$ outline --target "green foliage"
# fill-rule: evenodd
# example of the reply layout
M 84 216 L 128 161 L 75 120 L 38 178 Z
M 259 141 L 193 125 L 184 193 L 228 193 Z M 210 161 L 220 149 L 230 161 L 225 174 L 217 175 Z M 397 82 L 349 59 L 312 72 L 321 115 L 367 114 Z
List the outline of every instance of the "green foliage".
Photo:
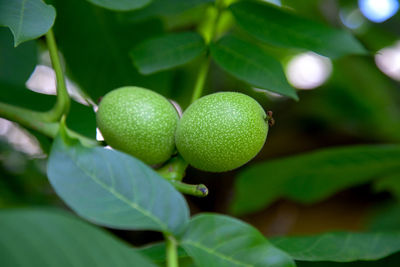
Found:
M 323 199 L 342 189 L 368 182 L 381 176 L 386 176 L 390 172 L 398 172 L 400 168 L 400 147 L 396 145 L 389 145 L 385 146 L 360 146 L 326 149 L 306 154 L 262 163 L 249 167 L 241 172 L 236 182 L 236 195 L 232 205 L 232 211 L 236 214 L 253 212 L 267 206 L 280 197 L 286 197 L 304 203 L 312 203 Z
M 295 267 L 294 259 L 300 267 L 371 266 L 398 266 L 400 261 L 400 204 L 400 162 L 399 85 L 382 73 L 368 53 L 390 45 L 398 39 L 398 20 L 373 25 L 359 15 L 356 1 L 161 0 L 0 0 L 0 37 L 0 116 L 18 123 L 32 134 L 22 138 L 13 124 L 0 120 L 0 216 L 0 266 L 169 266 L 254 266 Z M 294 55 L 309 51 L 332 58 L 333 73 L 327 83 L 314 91 L 297 91 L 288 83 L 284 69 Z M 25 84 L 37 64 L 51 65 L 45 54 L 47 48 L 57 79 L 57 97 L 29 91 Z M 109 115 L 103 113 L 110 91 L 121 87 L 149 88 L 143 96 L 122 94 L 108 104 Z M 71 101 L 63 85 L 66 78 L 74 83 L 87 105 Z M 209 174 L 189 168 L 185 177 L 188 164 L 205 171 L 227 171 L 241 166 L 257 155 L 258 163 L 232 173 Z M 233 198 L 231 209 L 235 214 L 259 212 L 242 218 L 258 228 L 234 218 L 202 211 L 229 212 L 228 202 Z M 50 207 L 62 206 L 62 201 L 77 214 L 94 224 L 83 222 L 69 214 Z M 209 193 L 205 184 L 188 184 L 181 179 L 210 183 L 210 198 L 199 201 L 181 194 L 203 197 Z M 273 110 L 278 123 L 269 134 L 268 145 L 260 152 L 267 135 L 272 113 L 263 110 Z M 187 108 L 179 122 L 177 112 L 164 96 Z M 29 144 L 38 141 L 44 149 L 42 154 L 29 155 Z M 346 25 L 350 17 L 362 21 L 362 27 L 351 29 Z M 102 132 L 107 142 L 96 142 L 96 125 Z M 269 242 L 261 233 L 282 235 Z M 282 198 L 290 199 L 265 210 L 261 210 Z M 107 144 L 131 155 L 102 147 Z M 326 224 L 325 211 L 335 219 Z M 31 209 L 31 205 L 44 205 L 45 209 Z M 138 154 L 130 148 L 139 145 L 141 149 Z M 318 208 L 340 206 L 321 212 Z M 128 244 L 145 244 L 141 249 Z M 8 209 L 17 206 L 29 206 L 24 209 Z M 117 229 L 107 233 L 101 227 Z M 201 213 L 191 218 L 189 208 L 194 213 Z M 317 148 L 324 148 L 310 153 L 303 153 Z M 150 238 L 149 231 L 159 232 Z M 281 2 L 280 6 L 264 2 Z M 223 102 L 218 96 L 229 96 Z M 211 94 L 216 91 L 230 91 L 225 93 Z M 94 110 L 98 110 L 98 126 Z M 126 243 L 116 239 L 119 235 Z
M 296 266 L 289 256 L 272 245 L 254 228 L 236 219 L 221 215 L 204 213 L 200 215 L 193 217 L 189 224 L 189 227 L 182 239 L 181 245 L 194 260 L 197 265 L 202 266 L 218 267 L 231 266 L 252 266 L 291 267 Z
M 75 141 L 71 144 L 66 144 L 60 136 L 55 141 L 49 159 L 47 174 L 52 185 L 60 197 L 76 212 L 81 216 L 95 223 L 102 225 L 120 229 L 136 229 L 157 230 L 177 234 L 181 233 L 188 221 L 188 210 L 187 205 L 182 196 L 166 181 L 150 168 L 138 160 L 123 153 L 98 147 L 92 148 L 84 147 Z
M 104 266 L 130 266 L 133 262 L 139 266 L 148 267 L 155 266 L 151 262 L 105 231 L 92 226 L 65 212 L 53 209 L 34 209 L 9 209 L 0 211 L 0 231 L 1 235 L 0 244 L 0 258 L 4 267 L 23 266 Z
M 0 88 L 0 101 L 21 107 L 32 109 L 36 111 L 46 111 L 50 109 L 55 101 L 55 97 L 34 92 L 27 89 L 25 84 L 29 78 L 38 62 L 38 46 L 36 41 L 30 41 L 22 44 L 15 48 L 12 47 L 11 36 L 7 29 L 0 28 Z M 96 125 L 95 114 L 92 108 L 73 101 L 71 102 L 71 109 L 67 121 L 68 125 L 74 130 L 88 137 L 95 138 L 96 132 Z
M 298 98 L 296 92 L 288 83 L 284 74 L 280 63 L 266 52 L 256 45 L 241 40 L 233 36 L 226 36 L 211 46 L 211 53 L 214 60 L 225 70 L 239 79 L 244 81 L 254 86 L 262 88 L 286 96 L 290 97 L 297 100 Z
M 296 14 L 282 8 L 277 8 L 272 5 L 253 1 L 242 1 L 231 6 L 230 8 L 239 26 L 256 38 L 262 41 L 270 44 L 284 47 L 306 49 L 330 57 L 338 57 L 350 54 L 366 54 L 365 50 L 359 42 L 349 33 L 344 30 L 335 29 L 311 20 L 300 17 Z
M 159 21 L 153 20 L 137 24 L 126 24 L 121 22 L 116 14 L 94 6 L 82 0 L 54 0 L 54 6 L 59 10 L 64 10 L 58 15 L 55 27 L 55 33 L 60 49 L 63 54 L 71 76 L 81 87 L 84 91 L 96 101 L 105 94 L 112 89 L 128 85 L 134 85 L 154 89 L 159 92 L 165 92 L 168 88 L 170 76 L 164 73 L 143 77 L 135 69 L 128 55 L 130 49 L 138 42 L 150 37 L 158 35 L 163 32 L 162 26 Z
M 181 33 L 169 34 L 147 40 L 137 45 L 131 52 L 132 61 L 142 74 L 149 74 L 163 70 L 169 69 L 189 62 L 203 53 L 206 48 L 203 38 L 199 34 L 192 32 L 183 32 Z
M 56 12 L 53 6 L 47 5 L 40 0 L 15 0 L 11 1 L 7 0 L 0 0 L 0 26 L 5 26 L 9 27 L 13 34 L 14 38 L 14 45 L 15 47 L 24 42 L 35 39 L 47 33 L 54 23 Z
M 295 260 L 308 261 L 330 261 L 345 262 L 361 260 L 375 260 L 383 258 L 400 250 L 400 232 L 382 232 L 360 233 L 338 232 L 336 233 L 326 233 L 312 236 L 296 237 L 284 237 L 272 239 L 272 243 L 284 251 L 290 254 Z

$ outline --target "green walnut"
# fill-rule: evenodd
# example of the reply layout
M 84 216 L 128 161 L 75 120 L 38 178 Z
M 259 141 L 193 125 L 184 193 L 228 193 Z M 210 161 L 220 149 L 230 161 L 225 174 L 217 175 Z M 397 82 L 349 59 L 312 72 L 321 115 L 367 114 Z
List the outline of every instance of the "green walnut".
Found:
M 164 97 L 157 93 L 147 89 L 136 87 L 123 87 L 114 90 L 105 95 L 101 101 L 97 113 L 97 124 L 104 138 L 109 145 L 114 148 L 132 155 L 137 158 L 150 165 L 162 163 L 171 157 L 175 150 L 175 144 L 174 137 L 179 117 L 177 111 L 169 101 Z
M 219 172 L 228 171 L 240 167 L 256 156 L 263 146 L 266 140 L 269 126 L 266 113 L 256 100 L 244 94 L 233 92 L 221 92 L 202 97 L 189 106 L 182 116 L 178 124 L 175 141 L 178 151 L 189 164 L 198 169 L 211 172 Z

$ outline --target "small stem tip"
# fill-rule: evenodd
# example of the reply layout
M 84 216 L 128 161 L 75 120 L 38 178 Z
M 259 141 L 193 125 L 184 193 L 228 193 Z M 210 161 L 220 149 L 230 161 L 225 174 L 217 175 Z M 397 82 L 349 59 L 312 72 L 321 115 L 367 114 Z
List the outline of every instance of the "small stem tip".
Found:
M 184 194 L 190 195 L 198 197 L 206 197 L 208 194 L 208 189 L 204 184 L 200 184 L 194 185 L 184 183 L 179 181 L 169 180 L 170 183 L 179 191 Z
M 271 111 L 267 111 L 267 115 L 266 120 L 267 121 L 269 126 L 271 127 L 275 125 L 275 119 L 273 117 L 273 112 Z
M 208 188 L 203 184 L 198 184 L 196 189 L 198 190 L 195 190 L 202 193 L 201 197 L 204 197 L 208 195 Z

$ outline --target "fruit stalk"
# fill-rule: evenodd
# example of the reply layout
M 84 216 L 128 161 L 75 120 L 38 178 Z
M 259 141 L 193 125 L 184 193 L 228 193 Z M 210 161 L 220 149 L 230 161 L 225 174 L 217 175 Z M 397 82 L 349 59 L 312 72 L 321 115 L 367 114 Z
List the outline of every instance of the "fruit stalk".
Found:
M 185 171 L 188 165 L 188 163 L 179 155 L 177 155 L 169 160 L 166 164 L 157 170 L 157 171 L 160 175 L 166 179 L 170 180 L 181 181 L 185 175 Z
M 190 195 L 198 197 L 206 197 L 208 194 L 208 188 L 203 184 L 197 184 L 193 185 L 184 183 L 179 181 L 169 180 L 168 180 L 177 190 L 184 194 Z

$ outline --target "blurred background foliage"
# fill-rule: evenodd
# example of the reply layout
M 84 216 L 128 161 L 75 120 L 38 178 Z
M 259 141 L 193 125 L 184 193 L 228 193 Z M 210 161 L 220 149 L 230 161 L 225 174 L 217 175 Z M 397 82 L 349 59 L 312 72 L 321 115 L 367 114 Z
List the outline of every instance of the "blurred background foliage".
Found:
M 380 146 L 386 144 L 395 144 L 400 142 L 400 11 L 381 23 L 360 10 L 362 1 L 310 0 L 282 0 L 273 2 L 284 5 L 309 18 L 351 31 L 369 51 L 368 55 L 351 56 L 329 59 L 304 50 L 279 48 L 263 44 L 262 48 L 271 53 L 283 63 L 288 81 L 298 90 L 300 102 L 254 88 L 238 80 L 213 62 L 205 88 L 205 94 L 217 91 L 241 91 L 257 99 L 265 109 L 273 111 L 276 124 L 270 131 L 266 145 L 255 159 L 240 169 L 226 173 L 211 174 L 188 168 L 185 180 L 191 183 L 205 183 L 211 192 L 205 200 L 187 197 L 192 213 L 211 211 L 234 214 L 254 225 L 268 237 L 339 231 L 400 230 L 400 145 Z M 57 10 L 55 34 L 68 78 L 68 88 L 75 98 L 67 124 L 73 129 L 89 137 L 96 137 L 95 113 L 92 107 L 108 91 L 124 85 L 134 85 L 149 88 L 177 102 L 184 109 L 188 106 L 201 57 L 182 66 L 148 75 L 142 75 L 132 62 L 130 54 L 133 48 L 142 42 L 169 32 L 196 30 L 211 1 L 189 0 L 169 0 L 167 5 L 161 0 L 154 0 L 150 5 L 138 10 L 120 13 L 110 11 L 81 0 L 48 0 Z M 50 143 L 46 137 L 22 128 L 11 122 L 0 120 L 0 207 L 35 206 L 63 206 L 53 192 L 45 176 L 46 156 Z M 48 55 L 43 40 L 27 42 L 14 49 L 10 30 L 0 27 L 0 101 L 40 110 L 47 110 L 54 102 L 55 85 Z M 378 262 L 331 263 L 323 262 L 299 262 L 298 266 L 398 266 L 399 255 L 393 255 Z M 359 145 L 379 145 L 372 149 L 361 149 L 351 157 L 341 150 L 309 155 L 312 160 L 293 156 L 333 147 Z M 127 240 L 137 245 L 160 239 L 159 235 L 154 233 L 114 231 Z M 244 34 L 242 29 L 234 25 L 231 14 L 223 14 L 218 32 L 221 36 L 230 33 L 252 40 Z M 261 201 L 251 195 L 270 200 Z

